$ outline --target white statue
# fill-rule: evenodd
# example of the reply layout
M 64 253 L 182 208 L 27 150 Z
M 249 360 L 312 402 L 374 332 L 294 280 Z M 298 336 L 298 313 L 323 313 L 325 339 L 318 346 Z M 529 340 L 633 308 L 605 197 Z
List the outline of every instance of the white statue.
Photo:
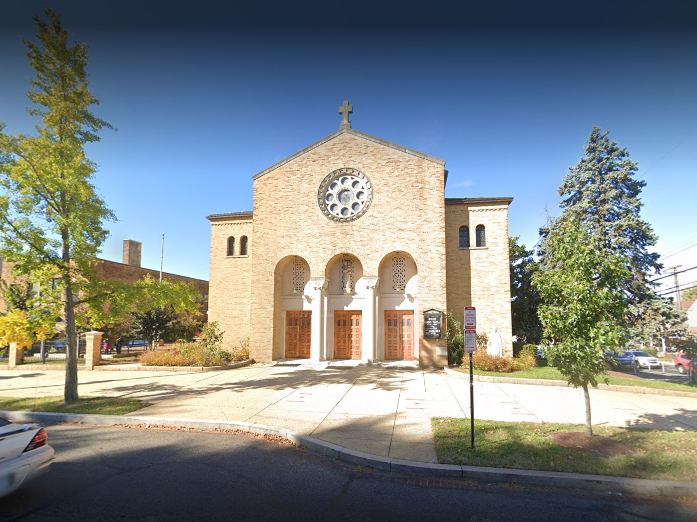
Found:
M 489 337 L 487 344 L 487 354 L 494 356 L 503 356 L 503 351 L 502 340 L 497 327 L 495 327 Z

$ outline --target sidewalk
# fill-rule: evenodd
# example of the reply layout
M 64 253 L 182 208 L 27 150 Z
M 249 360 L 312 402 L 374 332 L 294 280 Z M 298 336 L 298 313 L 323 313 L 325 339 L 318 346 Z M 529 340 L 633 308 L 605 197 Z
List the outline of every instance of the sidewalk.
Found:
M 431 416 L 470 417 L 469 381 L 436 369 L 422 368 L 410 363 L 356 364 L 349 361 L 336 361 L 313 364 L 305 359 L 269 364 L 259 364 L 226 371 L 198 372 L 109 369 L 79 372 L 79 391 L 82 396 L 96 395 L 138 398 L 153 404 L 133 414 L 140 419 L 180 419 L 239 422 L 272 427 L 321 440 L 338 447 L 387 459 L 425 463 L 437 463 L 430 423 Z M 475 419 L 585 423 L 585 414 L 581 389 L 489 382 L 474 382 Z M 591 395 L 594 425 L 633 425 L 655 428 L 697 430 L 697 397 L 667 396 L 593 389 Z M 52 371 L 10 371 L 0 373 L 0 396 L 62 396 L 64 373 Z

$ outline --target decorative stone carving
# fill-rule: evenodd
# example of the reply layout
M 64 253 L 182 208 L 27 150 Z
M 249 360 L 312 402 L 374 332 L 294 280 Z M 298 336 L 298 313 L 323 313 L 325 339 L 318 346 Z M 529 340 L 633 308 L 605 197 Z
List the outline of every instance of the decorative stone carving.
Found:
M 394 256 L 392 259 L 392 274 L 393 290 L 398 291 L 404 291 L 406 284 L 406 260 L 404 256 Z
M 303 293 L 306 280 L 305 265 L 302 260 L 298 259 L 293 261 L 292 279 L 292 283 L 293 293 Z
M 342 289 L 345 294 L 352 294 L 354 291 L 354 266 L 352 258 L 343 258 L 342 261 L 341 271 L 342 275 Z
M 369 178 L 357 169 L 349 168 L 340 168 L 329 173 L 320 184 L 317 197 L 319 207 L 325 216 L 330 220 L 341 223 L 353 221 L 362 216 L 368 209 L 372 200 L 372 187 Z

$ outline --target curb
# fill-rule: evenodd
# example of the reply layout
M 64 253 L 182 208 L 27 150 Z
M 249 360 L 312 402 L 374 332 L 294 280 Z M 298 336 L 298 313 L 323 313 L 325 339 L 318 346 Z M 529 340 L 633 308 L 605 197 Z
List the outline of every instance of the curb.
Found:
M 452 465 L 412 461 L 374 455 L 350 449 L 306 435 L 289 430 L 242 422 L 129 416 L 93 415 L 32 412 L 0 411 L 0 416 L 16 422 L 48 422 L 99 425 L 127 425 L 134 426 L 143 425 L 191 428 L 202 430 L 239 430 L 258 435 L 274 435 L 288 439 L 298 447 L 357 466 L 366 466 L 382 471 L 422 476 L 470 480 L 480 482 L 509 483 L 558 488 L 572 488 L 598 492 L 608 492 L 666 497 L 697 497 L 697 482 L 656 480 L 515 469 Z
M 635 386 L 608 385 L 601 382 L 596 389 L 609 391 L 668 396 L 676 396 L 692 398 L 697 398 L 697 393 L 685 392 L 676 390 L 672 390 Z M 568 387 L 570 386 L 566 381 L 546 379 L 536 379 L 473 375 L 475 382 L 504 383 L 530 385 Z M 448 367 L 443 367 L 445 373 L 450 377 L 469 380 L 469 374 L 456 371 Z

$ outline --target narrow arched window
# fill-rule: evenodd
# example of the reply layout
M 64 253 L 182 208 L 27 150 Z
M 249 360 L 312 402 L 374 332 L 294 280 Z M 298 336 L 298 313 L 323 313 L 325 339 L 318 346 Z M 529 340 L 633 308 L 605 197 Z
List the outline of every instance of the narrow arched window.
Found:
M 247 236 L 242 236 L 240 240 L 240 256 L 244 256 L 248 255 L 248 240 Z
M 227 249 L 227 255 L 230 256 L 234 256 L 235 239 L 234 237 L 230 237 L 228 238 Z
M 459 229 L 459 248 L 469 248 L 470 246 L 469 234 L 469 230 L 467 226 L 461 226 Z
M 485 229 L 484 225 L 477 225 L 476 230 L 476 246 L 478 247 L 482 247 L 486 246 L 486 242 Z

